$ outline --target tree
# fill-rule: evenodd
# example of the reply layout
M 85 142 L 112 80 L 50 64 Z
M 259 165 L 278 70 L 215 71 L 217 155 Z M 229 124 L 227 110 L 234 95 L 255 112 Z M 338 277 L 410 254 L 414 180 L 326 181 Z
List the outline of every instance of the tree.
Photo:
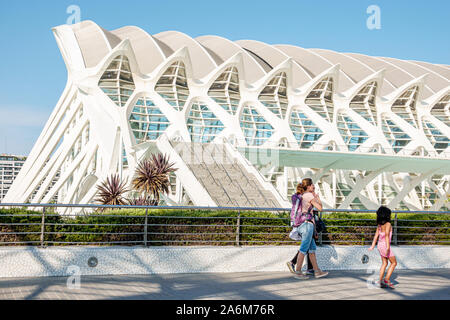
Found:
M 170 185 L 169 174 L 176 171 L 177 169 L 173 167 L 175 163 L 169 163 L 168 156 L 158 153 L 157 155 L 153 154 L 151 158 L 142 160 L 136 169 L 134 178 L 132 182 L 134 189 L 144 194 L 142 200 L 149 201 L 154 205 L 159 203 L 160 197 L 160 193 L 168 193 Z
M 124 194 L 130 190 L 126 190 L 126 181 L 120 181 L 120 178 L 118 174 L 111 174 L 107 179 L 97 186 L 98 192 L 97 198 L 95 200 L 99 202 L 104 205 L 126 205 L 128 201 L 124 198 Z

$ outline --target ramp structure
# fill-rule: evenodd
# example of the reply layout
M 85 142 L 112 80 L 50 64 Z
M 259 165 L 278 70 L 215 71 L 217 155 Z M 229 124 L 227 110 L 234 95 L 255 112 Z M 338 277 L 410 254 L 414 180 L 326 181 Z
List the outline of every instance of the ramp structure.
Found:
M 375 209 L 382 203 L 394 209 L 433 210 L 448 210 L 450 164 L 450 66 L 318 49 L 306 49 L 289 45 L 273 45 L 251 40 L 232 41 L 216 36 L 203 36 L 194 39 L 178 31 L 168 31 L 152 35 L 133 25 L 108 32 L 90 20 L 78 24 L 57 26 L 53 31 L 68 70 L 67 86 L 21 170 L 3 201 L 10 203 L 46 203 L 55 200 L 60 203 L 91 203 L 96 196 L 96 186 L 111 173 L 118 173 L 130 182 L 138 162 L 156 151 L 168 154 L 179 170 L 171 177 L 171 192 L 163 198 L 164 203 L 215 206 L 290 206 L 289 198 L 301 178 L 312 177 L 326 208 Z

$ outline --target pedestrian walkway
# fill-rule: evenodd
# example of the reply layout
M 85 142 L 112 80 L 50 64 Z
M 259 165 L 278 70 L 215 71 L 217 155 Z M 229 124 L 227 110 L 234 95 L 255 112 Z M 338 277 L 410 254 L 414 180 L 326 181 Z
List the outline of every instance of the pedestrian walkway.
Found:
M 186 300 L 229 300 L 233 299 L 252 300 L 307 299 L 358 300 L 371 299 L 380 300 L 384 299 L 395 300 L 415 299 L 426 300 L 431 299 L 450 300 L 450 269 L 430 269 L 428 270 L 401 270 L 395 271 L 391 280 L 398 287 L 394 290 L 376 288 L 370 285 L 370 280 L 378 277 L 377 272 L 371 273 L 364 271 L 331 271 L 328 277 L 319 279 L 297 280 L 288 272 L 210 273 L 106 276 L 81 276 L 79 288 L 71 288 L 67 286 L 68 278 L 62 277 L 34 278 L 6 278 L 0 279 L 0 299 L 50 299 L 54 300 L 119 299 Z M 73 287 L 77 282 L 69 282 Z

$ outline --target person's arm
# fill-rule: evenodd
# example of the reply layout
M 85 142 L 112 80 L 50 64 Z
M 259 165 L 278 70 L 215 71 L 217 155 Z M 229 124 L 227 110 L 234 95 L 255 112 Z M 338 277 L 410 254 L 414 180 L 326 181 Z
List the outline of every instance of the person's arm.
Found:
M 321 199 L 320 198 L 318 194 L 314 193 L 313 192 L 315 200 L 321 205 L 322 205 Z
M 389 256 L 390 246 L 390 239 L 389 235 L 391 231 L 392 226 L 391 225 L 390 223 L 386 223 L 386 229 L 385 233 L 387 236 L 385 237 L 386 241 L 386 252 L 387 256 Z
M 322 211 L 323 207 L 322 209 L 322 205 L 320 201 L 321 200 L 317 201 L 316 198 L 315 198 L 311 200 L 311 204 L 317 209 L 320 211 Z
M 379 228 L 377 227 L 376 233 L 375 233 L 371 247 L 370 246 L 369 251 L 372 251 L 374 248 L 376 244 L 379 234 Z

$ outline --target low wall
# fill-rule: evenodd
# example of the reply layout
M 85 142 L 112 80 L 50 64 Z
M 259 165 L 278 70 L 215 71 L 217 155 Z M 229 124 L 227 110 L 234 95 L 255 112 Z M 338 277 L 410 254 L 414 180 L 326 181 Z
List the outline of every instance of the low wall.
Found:
M 191 247 L 163 247 L 52 247 L 48 248 L 26 247 L 6 247 L 0 248 L 0 277 L 30 277 L 53 276 L 70 276 L 76 270 L 78 274 L 83 275 L 189 273 L 214 272 L 264 272 L 287 271 L 286 262 L 292 258 L 298 248 L 297 246 L 264 246 L 218 247 L 207 246 Z M 377 270 L 382 262 L 376 249 L 369 253 L 368 246 L 320 246 L 317 252 L 318 264 L 324 270 L 359 270 L 364 269 L 370 271 Z M 450 246 L 393 246 L 392 249 L 398 260 L 398 269 L 413 269 L 450 268 Z M 365 254 L 368 258 L 364 264 L 362 259 Z

